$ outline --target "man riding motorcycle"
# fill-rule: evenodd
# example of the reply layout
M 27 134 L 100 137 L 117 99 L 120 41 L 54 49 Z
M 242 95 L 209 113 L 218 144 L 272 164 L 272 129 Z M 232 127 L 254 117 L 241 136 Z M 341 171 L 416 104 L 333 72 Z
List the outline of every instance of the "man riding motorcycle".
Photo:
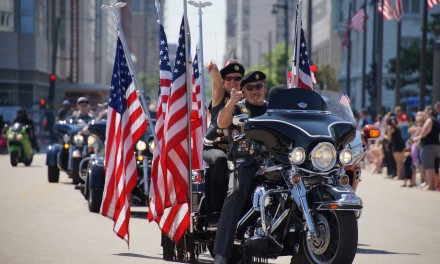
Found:
M 230 176 L 228 195 L 225 200 L 220 217 L 219 224 L 214 245 L 214 252 L 215 256 L 214 263 L 219 264 L 226 264 L 228 259 L 232 253 L 236 227 L 242 209 L 248 197 L 252 190 L 253 177 L 260 167 L 254 158 L 257 151 L 251 141 L 244 137 L 240 138 L 233 137 L 240 134 L 241 127 L 231 125 L 233 116 L 245 113 L 253 117 L 259 116 L 265 113 L 267 109 L 267 103 L 264 99 L 267 90 L 266 75 L 260 71 L 254 71 L 247 74 L 241 82 L 240 86 L 242 90 L 238 91 L 232 88 L 231 95 L 231 99 L 219 113 L 218 118 L 218 124 L 219 128 L 224 128 L 229 127 L 229 133 L 230 137 L 229 141 L 230 147 L 229 157 L 231 160 L 230 169 L 233 170 Z M 234 171 L 232 167 L 236 167 Z
M 39 152 L 40 148 L 37 141 L 35 134 L 35 128 L 34 124 L 32 120 L 28 118 L 27 113 L 25 108 L 21 108 L 17 110 L 17 115 L 15 119 L 14 118 L 13 123 L 21 123 L 28 127 L 29 128 L 25 131 L 28 133 L 32 146 L 33 149 L 37 152 Z

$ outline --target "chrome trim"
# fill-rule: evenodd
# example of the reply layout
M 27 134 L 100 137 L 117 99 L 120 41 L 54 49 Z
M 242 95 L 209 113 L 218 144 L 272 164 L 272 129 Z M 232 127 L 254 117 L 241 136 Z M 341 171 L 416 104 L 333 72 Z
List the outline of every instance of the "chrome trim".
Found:
M 339 121 L 331 123 L 328 126 L 328 130 L 329 134 L 327 135 L 312 135 L 310 134 L 302 128 L 293 124 L 281 120 L 273 119 L 253 119 L 250 121 L 257 122 L 263 122 L 267 121 L 274 122 L 283 123 L 291 126 L 296 128 L 300 130 L 310 137 L 323 137 L 332 138 L 330 128 L 335 124 L 341 123 L 345 124 L 349 124 L 352 125 L 352 123 L 351 122 L 343 121 Z
M 311 174 L 323 175 L 327 175 L 331 173 L 336 172 L 340 169 L 338 168 L 337 168 L 324 172 L 317 172 L 313 171 L 303 168 L 298 167 L 298 170 Z M 311 177 L 315 175 L 307 176 L 303 176 L 302 174 L 302 177 Z
M 93 153 L 91 156 L 83 158 L 80 162 L 79 165 L 79 178 L 80 176 L 81 180 L 86 181 L 87 177 L 88 176 L 84 175 L 81 173 L 82 171 L 81 169 L 84 163 L 84 162 L 89 161 L 93 158 L 94 158 Z
M 290 211 L 290 209 L 286 209 L 278 218 L 270 227 L 269 229 L 272 234 L 280 225 L 287 216 Z
M 307 202 L 306 196 L 307 192 L 305 188 L 304 184 L 301 180 L 299 183 L 292 188 L 291 189 L 292 196 L 295 197 L 295 201 L 299 200 L 299 202 L 298 206 L 302 209 L 304 217 L 306 221 L 306 224 L 308 228 L 308 236 L 311 235 L 309 236 L 315 237 L 316 235 L 316 231 L 314 222 L 310 212 L 310 209 Z
M 245 221 L 249 219 L 249 218 L 255 211 L 254 207 L 253 209 L 252 207 L 239 221 L 237 225 L 236 230 L 238 230 L 238 229 Z

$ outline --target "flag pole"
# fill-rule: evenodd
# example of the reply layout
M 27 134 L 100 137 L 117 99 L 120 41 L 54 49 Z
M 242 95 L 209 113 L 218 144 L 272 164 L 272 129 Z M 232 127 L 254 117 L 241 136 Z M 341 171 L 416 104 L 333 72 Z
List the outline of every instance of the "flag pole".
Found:
M 207 6 L 211 6 L 213 4 L 210 2 L 203 2 L 199 0 L 199 2 L 198 3 L 194 1 L 188 1 L 188 3 L 196 7 L 198 7 L 199 23 L 199 39 L 200 37 L 199 43 L 198 54 L 199 54 L 198 58 L 200 63 L 198 64 L 200 69 L 201 77 L 201 81 L 202 103 L 202 115 L 203 123 L 202 121 L 203 137 L 204 135 L 205 137 L 207 128 L 206 127 L 206 105 L 205 84 L 204 66 L 203 49 L 203 40 L 202 19 L 202 14 L 203 16 L 202 8 Z
M 188 195 L 189 199 L 188 203 L 188 207 L 190 214 L 189 221 L 190 219 L 189 232 L 193 233 L 192 205 L 192 167 L 191 144 L 191 128 L 190 115 L 192 107 L 192 85 L 191 76 L 192 68 L 190 59 L 190 35 L 188 22 L 187 17 L 187 7 L 186 0 L 183 0 L 184 9 L 184 13 L 185 37 L 184 35 L 185 40 L 186 72 L 185 76 L 186 80 L 187 90 L 187 115 L 188 133 L 187 137 L 188 145 L 188 177 L 189 175 L 188 182 Z
M 364 0 L 364 18 L 363 25 L 364 23 L 363 42 L 362 63 L 362 76 L 361 105 L 362 108 L 365 108 L 366 104 L 366 58 L 367 54 L 366 50 L 367 44 L 367 18 L 368 20 L 367 13 L 367 0 Z
M 296 34 L 295 39 L 295 45 L 294 58 L 292 66 L 292 77 L 294 80 L 294 88 L 298 87 L 299 81 L 299 57 L 301 29 L 302 11 L 302 0 L 298 0 L 297 7 L 297 15 L 295 27 Z
M 124 52 L 125 52 L 129 70 L 135 82 L 135 89 L 139 92 L 143 107 L 147 117 L 154 139 L 156 143 L 156 147 L 158 147 L 160 152 L 160 146 L 157 137 L 149 110 L 148 106 L 145 99 L 144 95 L 140 88 L 141 86 L 135 70 L 133 62 L 131 58 L 131 54 L 129 49 L 127 43 L 119 17 L 119 8 L 125 7 L 126 3 L 122 2 L 117 2 L 119 3 L 108 5 L 102 5 L 101 8 L 105 10 L 111 11 L 113 12 L 118 29 L 119 37 L 123 46 Z

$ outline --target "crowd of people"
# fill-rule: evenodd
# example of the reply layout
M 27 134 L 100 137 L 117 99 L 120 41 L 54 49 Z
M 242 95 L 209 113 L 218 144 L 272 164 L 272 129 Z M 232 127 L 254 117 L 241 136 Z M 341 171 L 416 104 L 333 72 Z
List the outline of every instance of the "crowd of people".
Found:
M 418 186 L 427 190 L 440 191 L 440 181 L 439 177 L 440 159 L 440 101 L 434 104 L 434 107 L 426 107 L 423 111 L 419 111 L 412 117 L 407 115 L 400 106 L 395 107 L 394 111 L 388 113 L 383 116 L 379 115 L 377 116 L 374 124 L 380 127 L 382 134 L 380 138 L 370 142 L 367 151 L 367 160 L 371 165 L 373 173 L 386 174 L 388 178 L 402 180 L 402 187 L 411 187 Z M 369 122 L 364 120 L 365 114 L 362 110 L 358 116 L 358 128 L 360 129 Z

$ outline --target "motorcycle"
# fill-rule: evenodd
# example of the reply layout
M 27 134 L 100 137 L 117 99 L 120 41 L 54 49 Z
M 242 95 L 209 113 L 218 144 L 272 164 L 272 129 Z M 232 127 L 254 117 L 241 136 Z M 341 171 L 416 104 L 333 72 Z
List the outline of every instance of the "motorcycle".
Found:
M 105 152 L 104 144 L 105 140 L 106 121 L 101 122 L 96 122 L 89 125 L 89 130 L 91 134 L 89 142 L 89 148 L 93 145 L 94 153 L 88 158 L 83 160 L 84 164 L 88 161 L 88 167 L 85 175 L 81 174 L 82 179 L 86 182 L 85 186 L 86 188 L 83 193 L 88 202 L 89 211 L 92 212 L 99 213 L 105 184 L 105 170 L 104 168 Z M 142 137 L 135 143 L 134 153 L 136 160 L 136 166 L 138 175 L 138 179 L 135 187 L 129 197 L 130 204 L 136 206 L 148 206 L 148 196 L 150 179 L 151 163 L 152 155 L 155 145 L 150 126 Z M 84 165 L 80 163 L 80 168 L 84 168 Z
M 6 136 L 8 149 L 10 156 L 10 162 L 13 167 L 17 166 L 21 162 L 25 164 L 25 166 L 30 166 L 33 160 L 33 154 L 34 154 L 29 134 L 31 133 L 30 128 L 24 124 L 16 122 L 10 127 L 6 131 Z
M 71 179 L 72 177 L 72 183 L 77 184 L 82 182 L 80 175 L 80 169 L 79 165 L 82 159 L 88 155 L 87 148 L 87 136 L 81 132 L 86 124 L 83 120 L 71 119 L 67 121 L 59 121 L 54 125 L 53 130 L 58 142 L 48 146 L 46 158 L 46 163 L 48 170 L 48 181 L 54 183 L 59 181 L 60 170 L 66 172 Z
M 233 253 L 227 263 L 267 263 L 268 259 L 275 259 L 280 256 L 291 256 L 291 263 L 352 263 L 356 253 L 358 238 L 358 229 L 357 220 L 363 208 L 362 200 L 354 193 L 361 176 L 355 174 L 349 175 L 348 171 L 355 170 L 365 153 L 366 140 L 380 136 L 380 130 L 373 126 L 366 126 L 362 132 L 356 132 L 356 121 L 344 95 L 329 91 L 313 91 L 302 89 L 284 89 L 273 95 L 269 101 L 267 113 L 259 117 L 251 118 L 245 114 L 233 117 L 233 123 L 242 127 L 242 134 L 235 135 L 233 144 L 237 144 L 245 136 L 255 145 L 255 158 L 261 166 L 255 178 L 253 191 L 237 225 Z M 193 174 L 192 193 L 192 232 L 187 232 L 178 244 L 174 245 L 168 237 L 162 236 L 164 259 L 183 262 L 192 261 L 207 248 L 213 256 L 213 243 L 216 233 L 207 228 L 203 202 L 203 193 L 194 181 Z M 231 169 L 236 165 L 231 163 Z

